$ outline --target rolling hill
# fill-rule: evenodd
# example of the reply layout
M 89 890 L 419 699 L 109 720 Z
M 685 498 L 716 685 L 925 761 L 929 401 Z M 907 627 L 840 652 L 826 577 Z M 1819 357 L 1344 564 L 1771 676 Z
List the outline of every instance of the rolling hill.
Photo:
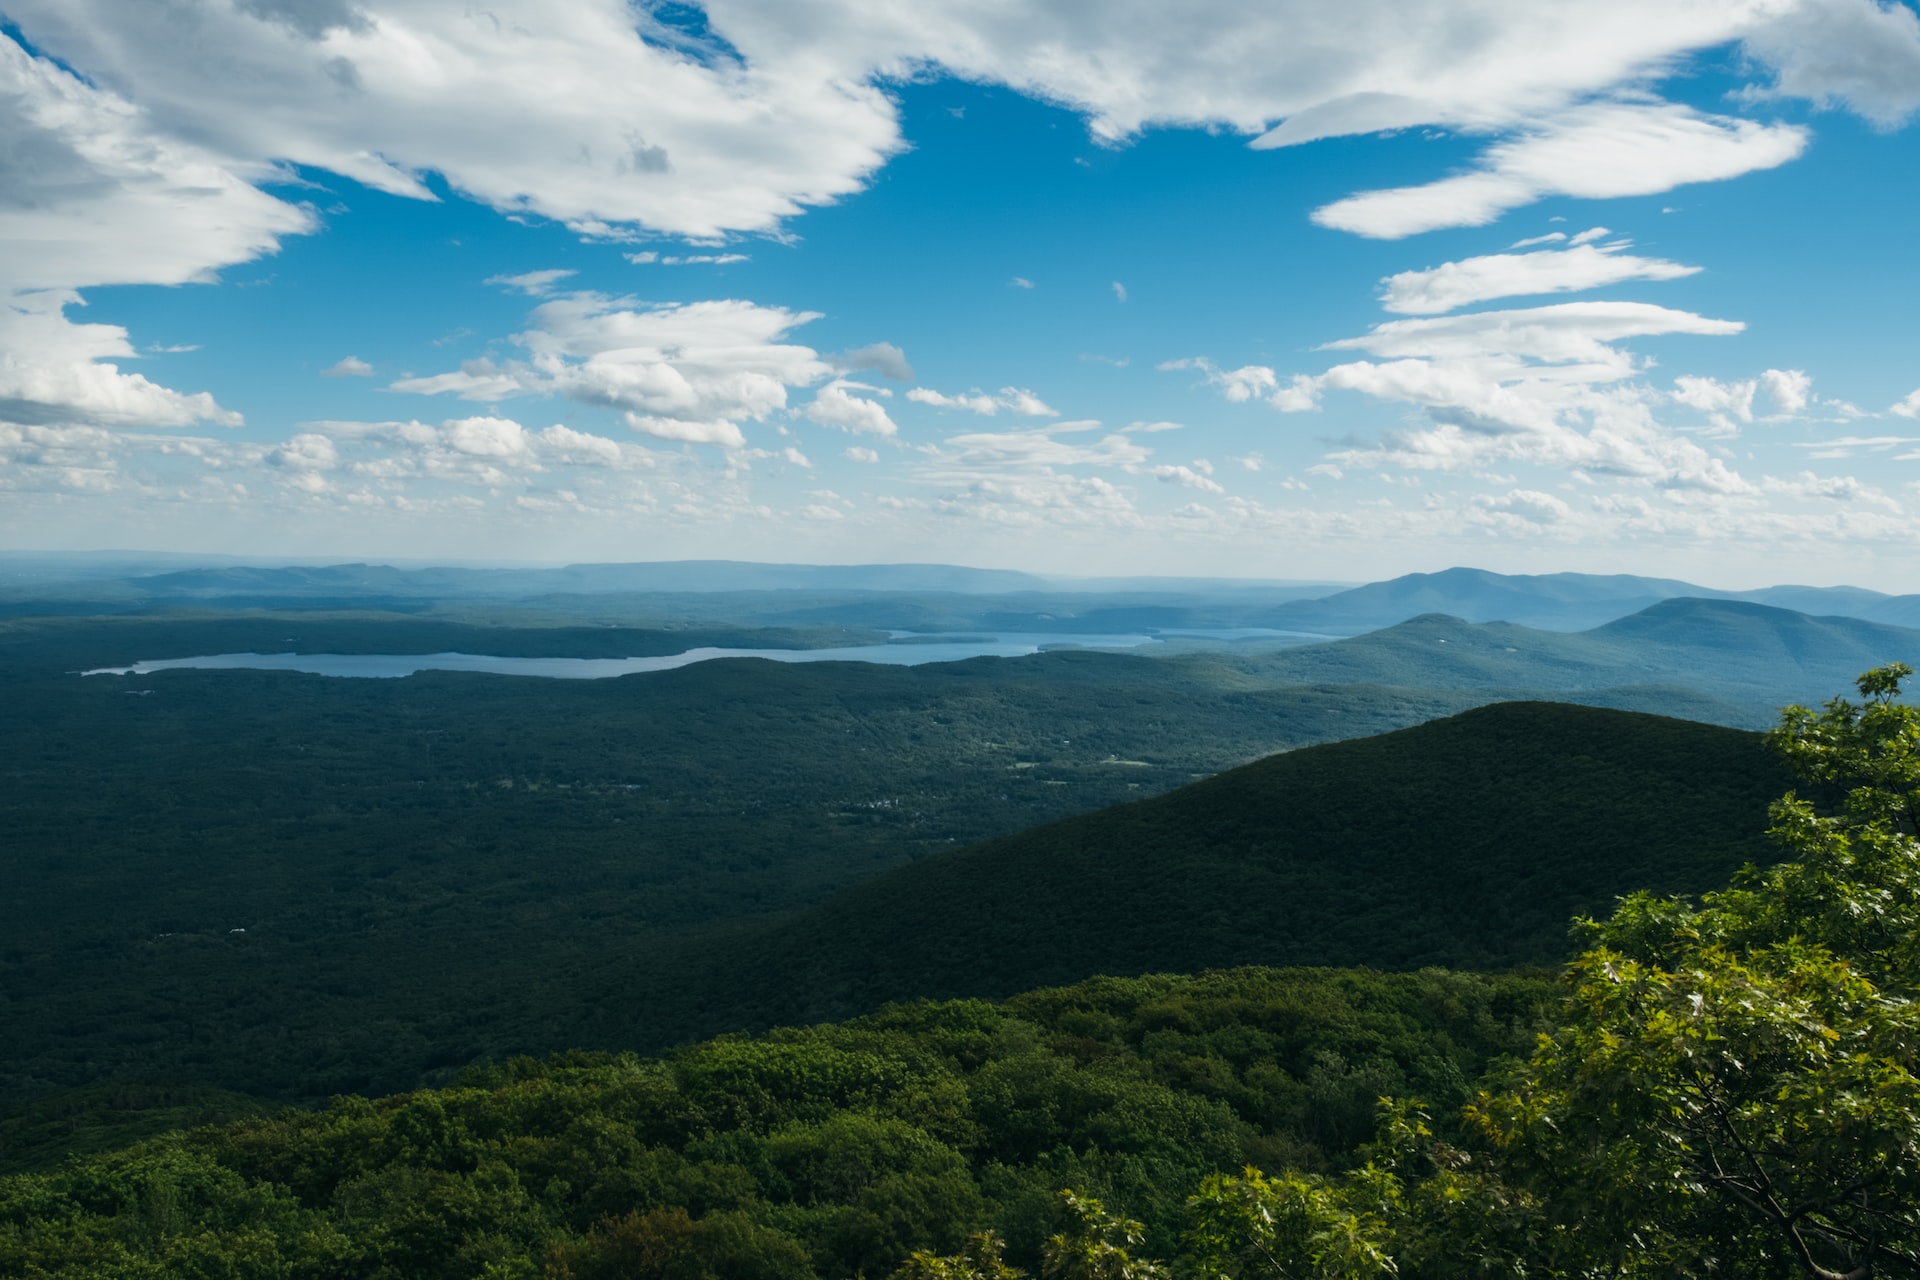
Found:
M 1084 977 L 1253 964 L 1494 969 L 1555 962 L 1566 953 L 1569 916 L 1607 911 L 1616 896 L 1640 888 L 1693 893 L 1721 883 L 1744 862 L 1767 859 L 1766 808 L 1790 783 L 1756 735 L 1662 717 L 1546 703 L 1505 703 L 1389 734 L 1284 753 L 1162 795 L 917 862 L 883 874 L 785 920 L 715 930 L 696 946 L 628 968 L 599 999 L 632 1015 L 618 1034 L 645 1044 L 728 1025 L 815 1020 L 908 997 L 993 996 Z
M 1750 602 L 1682 597 L 1660 601 L 1624 618 L 1573 634 L 1501 622 L 1472 623 L 1441 614 L 1425 615 L 1360 636 L 1317 644 L 1219 658 L 1250 676 L 1275 683 L 1363 683 L 1439 689 L 1493 689 L 1565 694 L 1639 686 L 1684 687 L 1691 699 L 1716 699 L 1744 710 L 1735 716 L 1681 712 L 1693 718 L 1759 726 L 1771 724 L 1778 707 L 1788 701 L 1817 702 L 1847 688 L 1861 671 L 1896 659 L 1920 665 L 1920 631 L 1843 617 L 1818 617 Z

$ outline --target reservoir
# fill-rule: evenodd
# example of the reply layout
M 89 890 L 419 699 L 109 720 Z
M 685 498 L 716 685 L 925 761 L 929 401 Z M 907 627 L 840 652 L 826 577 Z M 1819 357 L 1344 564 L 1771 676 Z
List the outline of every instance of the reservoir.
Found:
M 361 654 L 235 653 L 143 661 L 127 666 L 88 670 L 83 675 L 143 675 L 171 669 L 245 669 L 293 671 L 334 677 L 397 678 L 428 670 L 471 672 L 567 679 L 596 679 L 671 669 L 720 658 L 758 658 L 781 662 L 853 661 L 894 665 L 914 665 L 957 661 L 983 656 L 1020 657 L 1051 649 L 1151 650 L 1164 642 L 1150 634 L 1112 634 L 1106 635 L 1022 633 L 945 635 L 897 633 L 889 643 L 811 649 L 695 648 L 677 654 L 622 658 L 513 657 L 451 652 L 413 655 Z M 1326 637 L 1234 627 L 1213 632 L 1202 629 L 1165 633 L 1168 637 L 1242 640 L 1257 637 L 1297 643 Z
M 400 678 L 426 669 L 570 679 L 594 679 L 673 669 L 699 662 L 724 658 L 758 658 L 782 662 L 854 661 L 895 665 L 917 665 L 986 656 L 1019 657 L 1051 648 L 1133 649 L 1161 643 L 1147 634 L 1093 635 L 1049 634 L 953 635 L 901 634 L 891 643 L 812 649 L 695 648 L 677 654 L 622 658 L 517 657 L 451 653 L 405 655 L 361 654 L 234 653 L 137 662 L 131 666 L 90 670 L 84 675 L 142 675 L 169 669 L 250 669 L 294 671 L 335 677 Z

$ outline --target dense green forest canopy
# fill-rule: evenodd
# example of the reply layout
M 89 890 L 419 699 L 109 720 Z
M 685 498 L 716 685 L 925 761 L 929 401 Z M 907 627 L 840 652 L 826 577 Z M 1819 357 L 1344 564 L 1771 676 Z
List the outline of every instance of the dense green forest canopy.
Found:
M 469 1071 L 455 1087 L 370 1101 L 358 1098 L 148 1141 L 126 1151 L 0 1182 L 0 1274 L 132 1277 L 186 1274 L 433 1277 L 651 1274 L 620 1270 L 620 1258 L 649 1244 L 693 1255 L 676 1274 L 740 1277 L 885 1275 L 916 1249 L 956 1250 L 969 1232 L 993 1223 L 1027 1266 L 1062 1223 L 1053 1192 L 1069 1183 L 1102 1194 L 1148 1221 L 1152 1248 L 1176 1248 L 1186 1195 L 1206 1173 L 1250 1161 L 1316 1169 L 1341 1167 L 1371 1132 L 1377 1095 L 1412 1091 L 1459 1105 L 1491 1056 L 1520 1049 L 1553 984 L 1547 977 L 1310 970 L 1239 970 L 1185 978 L 1102 979 L 995 1003 L 967 1001 L 899 1006 L 847 1023 L 706 1042 L 656 1058 L 578 1053 Z
M 336 680 L 279 672 L 173 671 L 136 681 L 68 675 L 75 666 L 154 652 L 76 624 L 14 627 L 0 682 L 0 829 L 6 832 L 9 886 L 0 899 L 0 1098 L 144 1074 L 287 1097 L 405 1088 L 489 1054 L 614 1042 L 578 986 L 582 971 L 647 953 L 728 914 L 779 912 L 819 900 L 892 864 L 1188 782 L 1280 748 L 1400 726 L 1469 706 L 1480 696 L 1386 689 L 1268 688 L 1241 678 L 1206 684 L 1147 659 L 1083 652 L 912 668 L 719 662 L 621 680 L 581 682 L 434 673 L 398 680 Z
M 1418 918 L 1363 934 L 1315 923 L 1333 904 L 1315 888 L 1277 931 L 1250 921 L 1230 884 L 1220 911 L 1186 899 L 1193 946 L 1170 948 L 1139 929 L 1124 965 L 1075 900 L 1124 891 L 1133 874 L 1095 874 L 1065 902 L 1057 947 L 991 938 L 966 987 L 922 982 L 924 962 L 859 920 L 860 901 L 834 917 L 790 917 L 905 863 L 1179 786 L 1283 749 L 1377 734 L 1513 694 L 1513 690 L 1289 683 L 1257 657 L 1066 652 L 911 668 L 723 662 L 610 681 L 573 682 L 430 672 L 401 680 L 339 680 L 281 672 L 171 671 L 135 679 L 72 676 L 74 669 L 159 654 L 284 647 L 287 636 L 339 651 L 660 652 L 722 635 L 313 614 L 20 620 L 0 627 L 0 823 L 7 835 L 11 892 L 0 897 L 0 1099 L 24 1100 L 96 1082 L 193 1084 L 290 1099 L 414 1088 L 485 1057 L 584 1046 L 652 1048 L 738 1027 L 843 1015 L 916 994 L 1002 994 L 1124 967 L 1133 972 L 1243 963 L 1496 964 L 1561 956 L 1563 916 L 1636 885 L 1673 850 L 1674 889 L 1702 889 L 1763 849 L 1754 797 L 1784 785 L 1748 737 L 1699 728 L 1699 747 L 1648 753 L 1683 776 L 1657 784 L 1643 771 L 1581 773 L 1545 726 L 1516 753 L 1569 764 L 1526 796 L 1508 794 L 1485 768 L 1458 778 L 1451 798 L 1395 789 L 1428 765 L 1356 757 L 1413 817 L 1455 815 L 1449 859 L 1471 850 L 1481 818 L 1523 801 L 1552 826 L 1555 809 L 1594 815 L 1640 858 L 1587 857 L 1565 899 L 1529 904 L 1492 953 L 1460 949 Z M 1367 790 L 1313 783 L 1312 752 L 1298 752 L 1278 775 L 1314 803 L 1259 807 L 1303 860 L 1374 866 L 1377 882 L 1354 890 L 1407 907 Z M 1484 662 L 1455 625 L 1419 625 L 1371 649 L 1374 675 L 1392 676 L 1391 654 L 1461 653 L 1465 671 Z M 1723 704 L 1654 687 L 1580 695 L 1704 716 Z M 1549 870 L 1594 843 L 1577 830 L 1539 855 Z M 792 954 L 805 988 L 765 977 L 765 957 Z M 1117 837 L 1115 857 L 1137 859 L 1156 830 Z M 1534 848 L 1522 822 L 1503 820 L 1502 847 Z M 1213 888 L 1241 850 L 1203 856 Z M 980 927 L 961 899 L 955 927 Z
M 1904 666 L 1862 677 L 1864 701 L 1788 710 L 1772 742 L 1810 784 L 1847 789 L 1843 802 L 1818 806 L 1792 794 L 1772 806 L 1772 836 L 1790 857 L 1696 900 L 1640 892 L 1580 929 L 1586 948 L 1561 978 L 1324 970 L 1235 970 L 1190 977 L 1103 978 L 1004 1001 L 914 1002 L 849 1022 L 708 1041 L 655 1058 L 582 1053 L 471 1070 L 452 1088 L 239 1120 L 0 1180 L 0 1270 L 25 1276 L 792 1277 L 879 1275 L 1007 1280 L 1023 1269 L 1052 1277 L 1356 1277 L 1797 1275 L 1832 1280 L 1920 1274 L 1920 839 L 1920 713 L 1896 702 Z
M 611 967 L 595 994 L 606 1018 L 630 1011 L 629 1044 L 662 1034 L 838 1017 L 911 996 L 996 996 L 1098 974 L 1181 971 L 1247 963 L 1498 969 L 1565 960 L 1569 917 L 1604 911 L 1616 896 L 1638 887 L 1689 894 L 1718 885 L 1745 863 L 1770 859 L 1765 809 L 1792 777 L 1755 735 L 1662 717 L 1554 703 L 1501 703 L 1405 730 L 1276 755 L 1169 793 L 909 863 L 787 918 L 711 930 L 642 963 Z

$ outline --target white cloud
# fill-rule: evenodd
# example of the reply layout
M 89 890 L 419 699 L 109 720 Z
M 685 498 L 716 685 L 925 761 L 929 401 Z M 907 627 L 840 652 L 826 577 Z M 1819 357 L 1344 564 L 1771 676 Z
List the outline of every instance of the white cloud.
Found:
M 1060 428 L 1042 427 L 1034 430 L 997 433 L 972 433 L 956 435 L 927 451 L 941 468 L 968 470 L 1029 469 L 1079 466 L 1136 467 L 1147 462 L 1153 452 L 1122 433 L 1113 433 L 1087 444 L 1056 438 Z
M 1731 383 L 1722 382 L 1710 377 L 1683 375 L 1675 378 L 1675 388 L 1671 395 L 1672 401 L 1709 415 L 1717 434 L 1730 435 L 1738 432 L 1734 422 L 1745 423 L 1753 420 L 1753 404 L 1758 382 L 1752 379 Z
M 451 394 L 482 403 L 534 394 L 558 395 L 583 403 L 623 410 L 631 428 L 662 439 L 738 447 L 745 442 L 739 425 L 786 407 L 788 388 L 810 385 L 832 372 L 811 348 L 780 341 L 794 328 L 818 317 L 736 300 L 640 306 L 632 301 L 586 292 L 555 297 L 534 309 L 529 328 L 512 339 L 527 353 L 526 359 L 501 362 L 488 358 L 467 362 L 459 371 L 398 380 L 392 389 L 421 394 Z
M 1769 369 L 1760 374 L 1760 383 L 1780 413 L 1790 415 L 1799 413 L 1808 406 L 1810 398 L 1811 377 L 1802 371 Z
M 177 427 L 203 422 L 235 427 L 241 420 L 207 395 L 178 393 L 109 362 L 138 358 L 126 329 L 115 325 L 72 323 L 64 311 L 81 303 L 78 288 L 111 284 L 179 284 L 211 281 L 219 268 L 275 250 L 282 237 L 311 230 L 309 212 L 266 195 L 251 184 L 269 171 L 233 164 L 199 146 L 156 135 L 143 111 L 122 97 L 89 84 L 44 58 L 31 57 L 13 39 L 0 35 L 0 231 L 0 297 L 0 417 L 26 423 L 85 422 L 138 427 Z
M 1713 0 L 1681 6 L 1645 0 L 1538 5 L 1509 0 L 1457 0 L 1412 8 L 1392 0 L 1352 0 L 1340 5 L 1291 0 L 1250 8 L 1237 0 L 1197 0 L 1177 8 L 1134 0 L 1099 5 L 1041 4 L 1015 6 L 934 0 L 904 10 L 883 0 L 847 0 L 798 8 L 744 0 L 710 0 L 712 22 L 752 61 L 832 62 L 902 73 L 929 60 L 969 80 L 993 82 L 1085 112 L 1095 138 L 1119 141 L 1151 125 L 1215 124 L 1260 137 L 1256 145 L 1282 146 L 1325 137 L 1431 124 L 1484 127 L 1521 120 L 1649 75 L 1682 53 L 1737 40 L 1778 9 L 1766 0 Z
M 939 408 L 956 408 L 988 416 L 996 414 L 1001 406 L 992 396 L 977 392 L 966 395 L 948 395 L 923 387 L 916 387 L 907 391 L 906 395 L 909 400 Z
M 1124 303 L 1128 301 L 1128 294 L 1124 284 L 1116 280 L 1111 283 L 1111 288 L 1117 301 Z
M 321 376 L 330 378 L 351 377 L 370 377 L 376 372 L 371 364 L 353 355 L 348 355 L 322 372 Z
M 1161 481 L 1213 493 L 1225 493 L 1224 487 L 1207 475 L 1192 467 L 1174 464 L 1151 467 L 1150 473 Z
M 1003 409 L 1019 415 L 1039 417 L 1058 416 L 1058 412 L 1029 390 L 1012 387 L 1002 388 L 997 394 L 989 395 L 976 390 L 962 395 L 948 395 L 923 387 L 914 387 L 906 393 L 908 400 L 934 407 L 959 409 L 985 416 L 994 416 Z
M 876 387 L 837 378 L 822 387 L 804 411 L 807 418 L 822 425 L 857 433 L 890 436 L 897 434 L 897 427 L 881 404 L 874 400 L 850 393 L 856 391 L 887 394 Z
M 1476 495 L 1470 500 L 1467 510 L 1473 522 L 1518 531 L 1535 531 L 1567 521 L 1573 514 L 1572 509 L 1565 501 L 1551 494 L 1535 490 L 1515 489 L 1503 495 Z
M 112 360 L 137 358 L 124 327 L 72 323 L 63 311 L 81 300 L 68 290 L 15 293 L 0 303 L 0 420 L 24 424 L 85 423 L 127 427 L 182 427 L 204 422 L 229 427 L 241 426 L 241 415 L 224 409 L 208 393 L 184 394 L 159 385 L 136 373 L 123 373 Z
M 1630 338 L 1668 334 L 1731 334 L 1743 326 L 1639 302 L 1576 302 L 1536 308 L 1386 322 L 1360 337 L 1329 343 L 1323 349 L 1365 351 L 1382 359 L 1338 364 L 1318 375 L 1297 375 L 1286 385 L 1273 378 L 1267 400 L 1284 411 L 1311 408 L 1328 392 L 1349 391 L 1422 409 L 1431 424 L 1390 432 L 1378 444 L 1352 443 L 1331 455 L 1343 467 L 1391 465 L 1412 471 L 1478 469 L 1501 460 L 1725 493 L 1749 491 L 1752 487 L 1715 454 L 1661 424 L 1652 410 L 1665 399 L 1723 412 L 1750 401 L 1751 390 L 1729 389 L 1705 379 L 1688 380 L 1666 397 L 1641 384 L 1624 384 L 1643 368 L 1619 343 Z
M 1848 436 L 1822 441 L 1808 441 L 1796 442 L 1794 447 L 1810 451 L 1808 457 L 1815 459 L 1844 459 L 1853 457 L 1860 453 L 1884 453 L 1893 449 L 1920 443 L 1920 437 L 1904 436 L 1888 436 L 1866 437 Z
M 1805 127 L 1706 115 L 1676 104 L 1614 101 L 1576 106 L 1533 126 L 1518 137 L 1490 145 L 1473 171 L 1421 185 L 1364 192 L 1321 207 L 1311 216 L 1320 225 L 1374 238 L 1394 239 L 1446 227 L 1486 225 L 1512 209 L 1555 194 L 1589 199 L 1658 193 L 1686 183 L 1722 180 L 1785 163 L 1802 153 L 1810 136 Z
M 507 458 L 526 453 L 528 449 L 527 435 L 523 427 L 515 421 L 488 416 L 447 420 L 442 427 L 446 444 L 457 452 L 480 457 Z
M 1920 387 L 1915 390 L 1890 407 L 1888 412 L 1897 416 L 1909 418 L 1920 418 Z
M 864 464 L 877 464 L 880 460 L 879 455 L 874 449 L 858 446 L 853 446 L 843 450 L 843 456 L 854 462 Z
M 498 275 L 487 278 L 483 283 L 499 286 L 531 296 L 544 296 L 552 293 L 555 284 L 576 274 L 575 270 L 555 268 L 538 270 L 512 275 Z
M 1776 79 L 1770 89 L 1749 88 L 1742 97 L 1796 97 L 1827 106 L 1844 105 L 1885 128 L 1899 125 L 1920 108 L 1920 16 L 1896 0 L 1807 0 L 1789 7 L 1781 19 L 1757 31 L 1746 40 L 1746 51 L 1773 67 Z
M 729 265 L 751 260 L 749 255 L 738 253 L 681 255 L 662 255 L 656 251 L 640 251 L 623 254 L 626 260 L 637 265 L 647 265 L 654 264 L 671 266 L 688 265 Z
M 1553 363 L 1587 362 L 1608 369 L 1625 369 L 1621 355 L 1611 344 L 1628 338 L 1671 334 L 1730 335 L 1743 331 L 1743 322 L 1718 320 L 1651 304 L 1624 302 L 1571 302 L 1526 309 L 1493 311 L 1427 319 L 1391 321 L 1376 326 L 1364 336 L 1327 343 L 1324 350 L 1354 349 L 1385 357 L 1473 357 L 1508 356 Z
M 340 466 L 340 456 L 334 441 L 325 435 L 304 431 L 295 435 L 274 449 L 268 456 L 269 464 L 291 470 L 324 471 Z
M 495 0 L 483 12 L 458 0 L 389 0 L 360 8 L 362 18 L 322 27 L 209 0 L 177 6 L 127 6 L 114 0 L 18 0 L 8 13 L 38 44 L 143 106 L 161 130 L 255 164 L 282 160 L 331 171 L 394 194 L 430 200 L 423 173 L 438 172 L 456 189 L 503 211 L 549 216 L 590 235 L 633 224 L 696 237 L 771 227 L 800 209 L 850 194 L 900 143 L 893 104 L 849 63 L 775 57 L 738 66 L 723 58 L 707 62 L 670 46 L 672 33 L 625 0 Z
M 1024 277 L 1014 276 L 1009 281 L 1009 286 L 1031 291 L 1035 286 L 1033 281 Z
M 540 453 L 567 464 L 612 467 L 621 465 L 624 455 L 623 447 L 616 441 L 588 433 L 579 432 L 560 424 L 554 424 L 536 434 Z
M 1581 291 L 1635 280 L 1670 280 L 1696 274 L 1701 268 L 1623 253 L 1629 242 L 1617 241 L 1610 244 L 1576 243 L 1570 248 L 1518 254 L 1507 253 L 1470 258 L 1424 270 L 1402 272 L 1383 279 L 1382 303 L 1386 310 L 1401 314 L 1424 315 L 1446 312 L 1468 304 L 1514 296 Z
M 1271 367 L 1251 365 L 1232 370 L 1222 370 L 1206 357 L 1190 357 L 1163 362 L 1156 367 L 1161 371 L 1170 371 L 1190 369 L 1203 373 L 1208 383 L 1220 388 L 1225 398 L 1230 402 L 1241 403 L 1270 394 L 1278 385 L 1277 375 Z
M 311 213 L 264 194 L 251 183 L 277 175 L 264 164 L 237 162 L 156 129 L 148 111 L 113 92 L 88 84 L 44 58 L 30 57 L 14 40 L 0 35 L 0 140 L 4 140 L 5 201 L 0 201 L 0 241 L 33 248 L 0 255 L 0 287 L 8 291 L 63 290 L 110 284 L 176 284 L 211 281 L 218 268 L 274 251 L 283 237 L 313 230 Z M 9 7 L 9 17 L 24 22 L 25 15 Z

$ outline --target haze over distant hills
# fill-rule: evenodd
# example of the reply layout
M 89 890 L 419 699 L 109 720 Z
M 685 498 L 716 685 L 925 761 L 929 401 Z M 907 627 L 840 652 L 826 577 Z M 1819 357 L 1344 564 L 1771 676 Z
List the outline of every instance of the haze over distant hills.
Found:
M 1776 586 L 1729 592 L 1673 579 L 1589 574 L 1508 575 L 1464 567 L 1356 586 L 1319 582 L 1159 578 L 1059 579 L 1015 571 L 932 564 L 814 565 L 700 561 L 524 567 L 191 563 L 185 558 L 122 555 L 39 557 L 15 552 L 0 558 L 0 613 L 145 611 L 168 608 L 281 608 L 372 607 L 419 612 L 507 606 L 575 618 L 675 618 L 765 626 L 859 626 L 914 630 L 996 629 L 1091 633 L 1202 628 L 1255 628 L 1326 635 L 1357 635 L 1431 613 L 1559 631 L 1584 631 L 1676 597 L 1736 601 L 1902 626 L 1920 626 L 1920 595 L 1891 595 L 1855 587 Z

